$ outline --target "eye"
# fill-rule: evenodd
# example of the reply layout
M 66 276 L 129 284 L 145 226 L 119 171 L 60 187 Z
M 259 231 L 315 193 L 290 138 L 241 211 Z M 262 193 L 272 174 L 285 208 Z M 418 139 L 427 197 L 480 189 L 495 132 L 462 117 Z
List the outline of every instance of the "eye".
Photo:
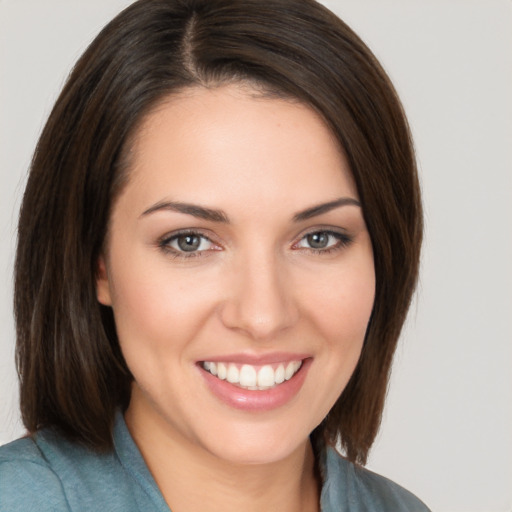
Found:
M 323 230 L 308 233 L 293 247 L 303 249 L 309 249 L 315 251 L 325 252 L 346 246 L 351 242 L 351 238 L 348 235 L 333 231 Z
M 174 253 L 178 256 L 191 256 L 206 251 L 210 250 L 216 247 L 210 239 L 200 233 L 192 232 L 181 232 L 167 237 L 161 240 L 159 244 L 164 250 Z

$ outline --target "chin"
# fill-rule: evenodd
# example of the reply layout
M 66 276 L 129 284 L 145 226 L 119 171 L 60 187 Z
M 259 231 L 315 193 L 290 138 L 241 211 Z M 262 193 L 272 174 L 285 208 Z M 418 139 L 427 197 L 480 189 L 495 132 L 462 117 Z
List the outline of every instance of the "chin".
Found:
M 215 435 L 214 431 L 210 432 L 210 437 L 205 440 L 205 448 L 214 456 L 231 464 L 240 465 L 259 465 L 272 464 L 286 459 L 298 452 L 302 452 L 309 443 L 309 430 L 298 431 L 288 425 L 263 425 L 238 425 L 235 429 L 233 424 L 228 428 L 219 428 L 219 435 Z

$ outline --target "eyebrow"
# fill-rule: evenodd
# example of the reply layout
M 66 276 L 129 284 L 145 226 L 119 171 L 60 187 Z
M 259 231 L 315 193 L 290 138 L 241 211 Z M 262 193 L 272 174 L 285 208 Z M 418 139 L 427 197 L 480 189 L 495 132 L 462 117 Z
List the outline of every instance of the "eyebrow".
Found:
M 229 218 L 222 210 L 209 208 L 193 204 L 173 201 L 162 201 L 150 207 L 141 214 L 141 217 L 163 210 L 172 211 L 189 215 L 205 220 L 214 222 L 229 223 Z M 339 207 L 348 205 L 361 206 L 360 202 L 354 198 L 344 197 L 328 202 L 313 206 L 295 214 L 293 217 L 293 222 L 300 222 L 328 212 Z
M 300 222 L 328 212 L 339 207 L 348 205 L 352 205 L 356 206 L 361 207 L 361 203 L 357 200 L 353 198 L 348 197 L 344 197 L 329 202 L 320 204 L 309 208 L 298 213 L 294 215 L 293 220 L 295 222 Z
M 229 220 L 226 214 L 221 210 L 208 208 L 197 205 L 186 203 L 170 201 L 164 201 L 156 204 L 144 211 L 141 215 L 141 217 L 148 215 L 157 211 L 166 210 L 190 215 L 204 220 L 216 222 L 229 223 Z

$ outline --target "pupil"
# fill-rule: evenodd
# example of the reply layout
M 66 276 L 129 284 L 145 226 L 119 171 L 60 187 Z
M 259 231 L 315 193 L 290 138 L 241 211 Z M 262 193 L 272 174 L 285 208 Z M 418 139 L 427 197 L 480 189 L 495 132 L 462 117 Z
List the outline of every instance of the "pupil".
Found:
M 317 249 L 321 248 L 325 248 L 328 244 L 329 236 L 328 234 L 323 232 L 318 232 L 320 233 L 314 233 L 307 236 L 307 240 L 310 247 Z
M 200 243 L 200 237 L 196 235 L 183 235 L 178 238 L 178 245 L 181 250 L 188 252 L 195 251 L 199 247 Z

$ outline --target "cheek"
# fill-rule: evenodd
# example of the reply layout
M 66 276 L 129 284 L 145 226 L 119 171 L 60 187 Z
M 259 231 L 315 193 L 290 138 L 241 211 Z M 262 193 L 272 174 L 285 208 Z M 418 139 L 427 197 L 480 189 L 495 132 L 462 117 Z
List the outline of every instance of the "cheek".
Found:
M 212 282 L 199 272 L 186 273 L 174 272 L 166 262 L 148 262 L 147 254 L 141 258 L 133 257 L 122 262 L 111 276 L 112 290 L 112 303 L 118 335 L 123 352 L 133 351 L 156 350 L 159 358 L 169 347 L 177 348 L 189 342 L 211 311 L 214 300 L 215 288 L 208 284 Z
M 328 339 L 337 346 L 342 345 L 348 347 L 353 344 L 357 346 L 362 344 L 374 302 L 375 294 L 375 279 L 373 265 L 373 259 L 365 264 L 351 266 L 338 272 L 333 272 L 329 279 L 325 280 L 322 287 L 318 287 L 311 302 L 311 308 L 316 316 L 316 324 L 322 326 Z
M 373 261 L 368 252 L 353 260 L 352 264 L 341 267 L 337 272 L 332 274 L 330 279 L 324 281 L 324 285 L 315 295 L 315 306 L 311 306 L 310 310 L 315 315 L 315 324 L 318 329 L 326 349 L 322 356 L 322 364 L 327 378 L 328 374 L 332 384 L 329 400 L 333 402 L 338 398 L 352 374 L 359 359 L 372 310 L 375 296 L 375 278 Z
M 131 274 L 130 279 L 118 274 L 117 285 L 114 293 L 113 308 L 120 347 L 127 365 L 139 387 L 145 391 L 145 395 L 153 400 L 165 402 L 178 400 L 179 397 L 169 390 L 169 382 L 176 382 L 171 389 L 181 389 L 177 380 L 187 366 L 187 356 L 200 325 L 205 309 L 204 298 L 195 287 L 182 286 L 179 281 L 167 279 L 165 273 L 156 272 L 154 276 L 147 273 L 143 276 Z
M 375 285 L 373 259 L 363 253 L 353 264 L 337 266 L 324 275 L 316 274 L 315 286 L 311 288 L 308 295 L 302 290 L 302 295 L 309 297 L 304 310 L 314 330 L 312 335 L 316 342 L 315 363 L 310 369 L 310 385 L 306 389 L 308 402 L 311 406 L 311 429 L 315 428 L 327 415 L 341 395 L 353 373 L 359 359 L 374 301 Z

